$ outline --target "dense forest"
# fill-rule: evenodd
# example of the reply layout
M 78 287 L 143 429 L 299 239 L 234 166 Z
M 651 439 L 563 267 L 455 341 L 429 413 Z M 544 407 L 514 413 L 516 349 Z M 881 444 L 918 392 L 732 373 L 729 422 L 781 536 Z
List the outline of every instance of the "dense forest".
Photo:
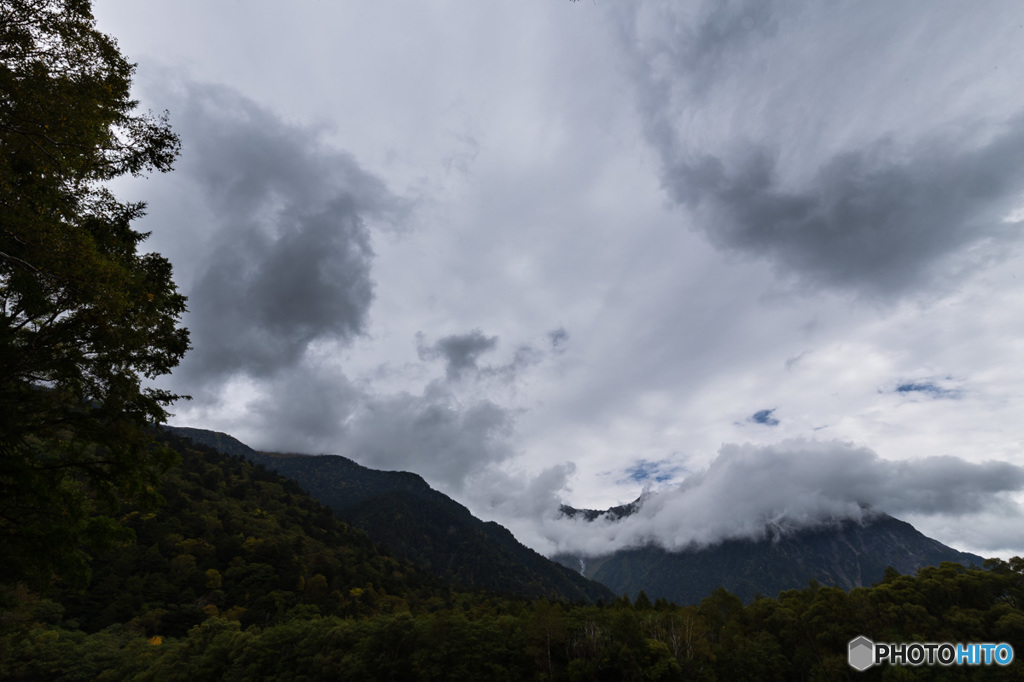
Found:
M 529 597 L 542 597 L 570 601 L 610 601 L 615 595 L 602 584 L 586 579 L 578 573 L 553 562 L 522 544 L 502 525 L 477 519 L 462 505 L 431 487 L 418 475 L 408 472 L 373 470 L 341 456 L 288 455 L 255 451 L 228 435 L 200 429 L 164 427 L 170 431 L 225 453 L 236 454 L 294 480 L 315 499 L 327 506 L 342 520 L 367 533 L 372 539 L 400 557 L 456 586 L 486 589 Z
M 745 603 L 723 589 L 688 607 L 638 596 L 574 601 L 457 588 L 386 552 L 291 481 L 258 465 L 155 429 L 178 396 L 150 387 L 143 381 L 169 373 L 188 349 L 189 334 L 179 323 L 186 306 L 164 257 L 138 251 L 145 235 L 131 228 L 145 206 L 118 202 L 105 185 L 116 177 L 170 169 L 179 145 L 166 117 L 137 114 L 130 93 L 132 70 L 112 38 L 97 31 L 88 0 L 0 0 L 0 678 L 7 680 L 520 680 L 664 680 L 1021 679 L 1021 667 L 875 668 L 856 674 L 847 664 L 847 642 L 861 634 L 876 641 L 1005 642 L 1024 652 L 1024 559 L 991 560 L 980 570 L 948 562 L 907 576 L 890 569 L 878 585 L 848 591 L 816 584 Z
M 990 560 L 983 571 L 948 562 L 910 576 L 890 571 L 880 585 L 848 591 L 814 584 L 747 603 L 721 589 L 697 605 L 683 607 L 641 595 L 593 604 L 526 599 L 480 591 L 456 591 L 403 561 L 381 553 L 365 535 L 344 524 L 292 482 L 251 463 L 167 434 L 162 439 L 180 455 L 180 464 L 165 474 L 157 492 L 166 501 L 154 511 L 126 505 L 118 519 L 133 537 L 93 556 L 88 587 L 58 580 L 36 591 L 22 584 L 5 588 L 0 619 L 0 678 L 70 680 L 425 679 L 704 680 L 879 679 L 1020 679 L 1019 667 L 875 668 L 858 674 L 847 665 L 847 642 L 861 634 L 876 641 L 1005 642 L 1024 651 L 1024 560 Z

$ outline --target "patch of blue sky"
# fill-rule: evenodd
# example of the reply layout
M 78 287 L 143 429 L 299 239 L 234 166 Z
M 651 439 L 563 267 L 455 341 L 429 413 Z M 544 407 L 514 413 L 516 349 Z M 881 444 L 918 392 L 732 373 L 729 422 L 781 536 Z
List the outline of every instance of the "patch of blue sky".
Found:
M 900 394 L 907 394 L 918 393 L 927 395 L 934 398 L 942 398 L 955 399 L 961 397 L 961 390 L 954 388 L 947 388 L 941 385 L 934 380 L 915 380 L 899 383 L 893 392 Z
M 777 426 L 780 422 L 773 414 L 776 408 L 764 409 L 757 412 L 752 415 L 749 420 L 755 423 L 771 427 L 773 426 Z
M 673 480 L 681 473 L 685 471 L 684 467 L 667 459 L 656 461 L 641 459 L 634 465 L 625 469 L 627 478 L 639 483 L 661 483 Z

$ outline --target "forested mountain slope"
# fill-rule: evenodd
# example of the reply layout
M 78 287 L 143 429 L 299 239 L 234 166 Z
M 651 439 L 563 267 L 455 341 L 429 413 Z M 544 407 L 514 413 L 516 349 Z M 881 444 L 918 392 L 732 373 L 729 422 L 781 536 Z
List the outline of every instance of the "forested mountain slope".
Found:
M 759 540 L 730 539 L 715 545 L 672 552 L 657 546 L 631 548 L 596 557 L 557 555 L 554 559 L 604 584 L 617 593 L 635 597 L 642 589 L 651 599 L 662 598 L 681 604 L 697 603 L 722 586 L 748 603 L 758 594 L 773 596 L 784 590 L 803 587 L 811 580 L 845 589 L 871 585 L 883 579 L 887 568 L 891 567 L 900 573 L 913 574 L 923 567 L 955 562 L 968 566 L 982 566 L 982 557 L 953 549 L 925 536 L 909 524 L 884 514 L 874 513 L 863 524 L 846 520 L 794 532 L 774 532 Z M 614 519 L 634 513 L 636 503 L 604 512 L 563 507 L 563 513 L 592 520 L 607 514 Z
M 167 427 L 174 432 L 223 451 L 243 456 L 298 482 L 309 494 L 332 509 L 339 518 L 364 531 L 374 540 L 398 556 L 409 560 L 422 569 L 462 587 L 487 589 L 518 595 L 578 601 L 612 600 L 614 594 L 603 586 L 555 563 L 523 545 L 502 525 L 477 519 L 463 506 L 431 487 L 419 476 L 413 473 L 375 470 L 364 467 L 345 457 L 329 455 L 310 456 L 257 452 L 228 435 L 197 429 Z
M 405 602 L 444 594 L 447 588 L 401 560 L 380 553 L 368 536 L 335 518 L 331 511 L 306 495 L 292 480 L 167 432 L 160 437 L 181 455 L 181 464 L 163 476 L 158 492 L 166 502 L 154 512 L 128 507 L 122 510 L 121 523 L 135 538 L 93 558 L 91 587 L 83 591 L 59 584 L 51 596 L 64 604 L 65 616 L 89 633 L 117 623 L 132 623 L 147 634 L 180 635 L 212 615 L 225 615 L 245 625 L 263 625 L 281 620 L 296 607 L 310 613 L 353 615 L 399 606 Z
M 58 581 L 39 593 L 17 585 L 0 586 L 0 679 L 11 680 L 430 680 L 730 680 L 847 679 L 854 674 L 846 661 L 847 642 L 861 634 L 877 641 L 1006 642 L 1024 651 L 1024 561 L 988 561 L 989 570 L 971 570 L 949 562 L 908 577 L 889 572 L 878 586 L 849 591 L 814 585 L 747 604 L 721 588 L 695 606 L 678 606 L 640 594 L 596 605 L 503 598 L 481 593 L 457 593 L 399 560 L 379 553 L 365 535 L 339 521 L 290 481 L 245 461 L 171 436 L 163 437 L 183 459 L 163 477 L 159 491 L 167 503 L 156 511 L 125 507 L 118 520 L 136 536 L 91 559 L 92 583 L 81 589 Z M 856 679 L 889 679 L 891 673 L 912 673 L 907 679 L 1019 679 L 1019 661 L 1008 667 L 871 669 Z

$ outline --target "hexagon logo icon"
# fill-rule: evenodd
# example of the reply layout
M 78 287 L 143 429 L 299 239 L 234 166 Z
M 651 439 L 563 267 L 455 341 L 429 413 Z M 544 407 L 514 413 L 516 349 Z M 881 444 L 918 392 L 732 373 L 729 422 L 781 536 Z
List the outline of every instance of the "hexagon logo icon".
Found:
M 850 666 L 859 671 L 863 671 L 872 666 L 874 661 L 874 645 L 872 641 L 863 636 L 859 636 L 849 642 L 848 661 Z

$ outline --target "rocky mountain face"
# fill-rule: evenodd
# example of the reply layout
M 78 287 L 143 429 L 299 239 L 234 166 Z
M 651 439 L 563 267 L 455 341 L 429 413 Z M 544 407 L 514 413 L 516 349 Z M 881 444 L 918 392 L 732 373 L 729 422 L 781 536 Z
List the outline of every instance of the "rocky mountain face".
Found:
M 653 545 L 622 550 L 602 556 L 590 557 L 559 555 L 552 558 L 609 587 L 615 594 L 626 594 L 634 599 L 642 589 L 650 599 L 664 598 L 679 604 L 693 604 L 710 595 L 715 588 L 723 587 L 747 602 L 759 594 L 773 597 L 785 590 L 806 587 L 810 580 L 847 589 L 871 585 L 882 580 L 889 567 L 903 574 L 914 574 L 921 567 L 938 565 L 946 561 L 981 567 L 982 557 L 953 549 L 925 536 L 909 524 L 882 513 L 874 513 L 863 523 L 848 520 L 830 522 L 817 527 L 789 533 L 771 532 L 762 540 L 728 540 L 712 546 L 671 552 Z M 562 513 L 570 517 L 581 516 L 591 521 L 602 516 L 613 520 L 636 512 L 636 502 L 609 510 L 580 510 L 563 506 Z
M 226 434 L 192 428 L 164 427 L 174 433 L 225 453 L 240 456 L 295 481 L 311 496 L 328 507 L 343 521 L 365 532 L 376 542 L 397 556 L 458 586 L 491 590 L 534 598 L 541 597 L 577 602 L 611 601 L 615 595 L 603 586 L 543 556 L 522 544 L 502 525 L 477 519 L 462 505 L 429 486 L 421 477 L 413 473 L 370 469 L 340 455 L 304 455 L 258 452 Z

